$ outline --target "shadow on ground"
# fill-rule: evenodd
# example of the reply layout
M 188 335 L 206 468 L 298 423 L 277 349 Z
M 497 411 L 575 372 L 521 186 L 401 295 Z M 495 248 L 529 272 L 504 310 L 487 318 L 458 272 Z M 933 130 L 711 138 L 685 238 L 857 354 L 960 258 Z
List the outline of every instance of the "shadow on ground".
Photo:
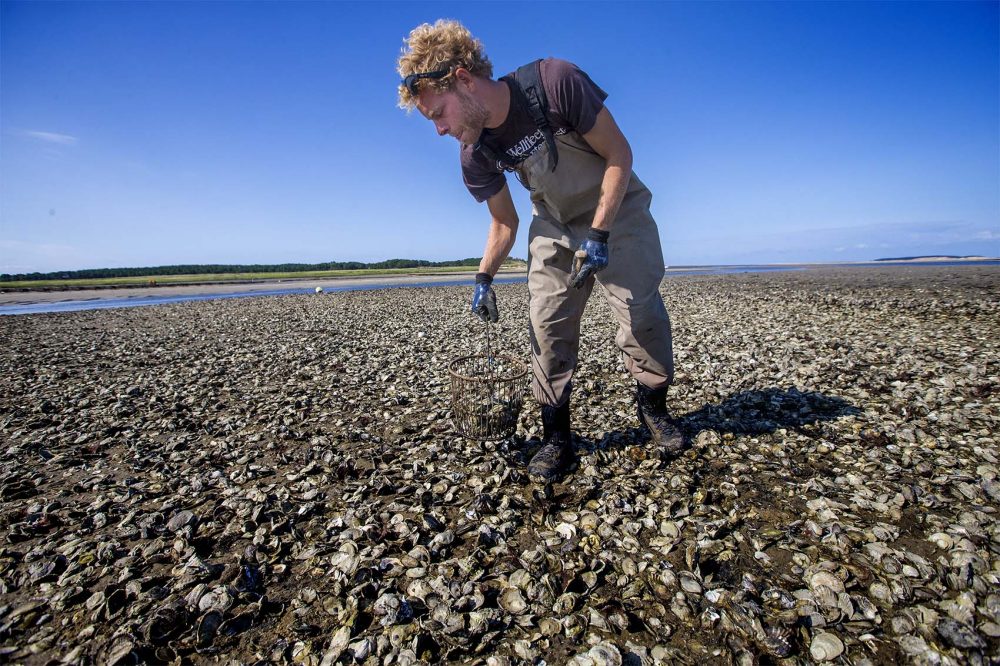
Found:
M 794 388 L 772 388 L 737 392 L 718 403 L 706 404 L 694 411 L 677 417 L 677 422 L 689 443 L 700 431 L 713 430 L 720 434 L 747 435 L 763 435 L 784 428 L 798 431 L 812 425 L 862 413 L 859 409 L 842 398 L 815 392 L 804 392 Z M 608 432 L 599 442 L 581 436 L 575 439 L 577 448 L 583 451 L 646 444 L 650 436 L 644 426 Z
M 692 436 L 705 429 L 711 429 L 721 433 L 731 433 L 735 435 L 757 435 L 771 433 L 782 428 L 799 429 L 805 426 L 849 416 L 861 414 L 861 410 L 839 397 L 825 395 L 817 392 L 803 392 L 793 387 L 788 389 L 775 387 L 764 389 L 738 392 L 717 404 L 707 404 L 695 411 L 679 417 L 678 422 L 687 435 Z

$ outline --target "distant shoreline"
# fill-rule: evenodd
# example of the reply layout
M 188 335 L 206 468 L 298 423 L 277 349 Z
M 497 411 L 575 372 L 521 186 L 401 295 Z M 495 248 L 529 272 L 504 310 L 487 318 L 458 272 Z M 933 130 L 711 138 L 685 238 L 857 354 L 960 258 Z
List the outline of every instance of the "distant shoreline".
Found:
M 876 266 L 888 264 L 906 263 L 921 264 L 919 263 L 959 262 L 968 263 L 1000 261 L 1000 257 L 974 256 L 957 257 L 941 256 L 915 257 L 901 259 L 883 258 L 866 261 L 820 262 L 779 262 L 764 264 L 747 263 L 718 265 L 712 264 L 684 265 L 667 265 L 667 271 L 712 268 L 761 267 L 780 267 L 785 268 L 790 267 L 813 268 L 829 267 Z
M 159 276 L 151 276 L 145 282 L 140 277 L 136 282 L 120 284 L 94 284 L 88 279 L 62 281 L 57 284 L 23 286 L 9 282 L 0 287 L 0 305 L 12 300 L 4 297 L 13 294 L 65 294 L 73 292 L 98 292 L 110 294 L 125 290 L 133 295 L 138 290 L 161 290 L 175 288 L 189 288 L 243 286 L 257 287 L 308 282 L 319 287 L 328 284 L 350 285 L 372 281 L 415 282 L 444 279 L 462 279 L 476 274 L 476 270 L 452 270 L 448 271 L 424 270 L 402 273 L 397 270 L 367 271 L 362 275 L 301 275 L 277 274 L 273 277 L 240 277 L 213 279 L 196 279 L 202 276 L 195 276 L 189 281 L 158 280 Z M 713 269 L 724 271 L 728 269 L 753 267 L 763 270 L 794 267 L 809 268 L 845 266 L 875 266 L 888 264 L 911 263 L 977 262 L 1000 261 L 1000 257 L 929 255 L 917 257 L 883 258 L 868 261 L 814 262 L 710 264 L 665 265 L 667 273 L 682 271 Z M 526 274 L 526 266 L 501 268 L 498 274 L 511 275 Z
M 930 255 L 928 256 L 889 258 L 881 258 L 873 260 L 873 262 L 940 262 L 947 261 L 951 262 L 960 261 L 990 261 L 997 260 L 997 258 L 971 255 L 960 256 L 938 255 Z
M 0 287 L 0 303 L 7 302 L 2 296 L 19 293 L 29 293 L 36 294 L 99 291 L 103 293 L 152 289 L 218 287 L 251 285 L 256 286 L 307 282 L 320 286 L 330 283 L 349 285 L 373 281 L 398 280 L 402 282 L 434 280 L 443 278 L 460 279 L 477 274 L 475 270 L 443 272 L 432 270 L 402 273 L 393 270 L 367 272 L 363 275 L 324 276 L 310 275 L 297 276 L 284 274 L 278 277 L 231 278 L 211 279 L 158 283 L 154 275 L 146 283 L 140 282 L 129 284 L 73 284 L 74 280 L 68 280 L 56 285 L 34 286 L 18 286 L 9 282 Z M 930 255 L 921 257 L 883 258 L 867 261 L 823 262 L 798 262 L 758 264 L 754 263 L 665 265 L 666 272 L 712 269 L 721 270 L 750 267 L 763 269 L 796 267 L 807 268 L 846 266 L 874 266 L 892 263 L 908 263 L 969 262 L 1000 261 L 998 257 Z M 526 274 L 525 267 L 503 268 L 497 274 L 511 275 Z M 80 283 L 88 282 L 81 278 Z
M 42 307 L 38 312 L 46 312 L 45 305 L 52 305 L 61 311 L 64 307 L 83 309 L 155 304 L 149 301 L 161 302 L 210 298 L 280 295 L 286 293 L 306 293 L 316 289 L 333 292 L 349 290 L 473 283 L 475 271 L 444 273 L 424 273 L 368 275 L 361 277 L 314 277 L 222 281 L 177 285 L 137 285 L 131 286 L 17 290 L 0 290 L 0 315 L 29 313 L 18 311 L 24 308 Z M 957 267 L 974 267 L 979 263 L 988 267 L 998 267 L 1000 259 L 980 259 L 900 262 L 880 261 L 831 263 L 748 264 L 689 266 L 665 266 L 665 277 L 692 275 L 719 275 L 737 273 L 765 273 L 785 271 L 839 270 L 857 268 L 921 268 L 944 267 L 950 262 Z M 497 274 L 497 284 L 526 280 L 527 273 L 524 269 L 506 269 Z
M 357 269 L 321 271 L 309 271 L 253 273 L 248 272 L 226 273 L 150 274 L 127 277 L 69 277 L 54 279 L 0 281 L 0 292 L 34 292 L 149 288 L 175 286 L 228 285 L 251 285 L 282 282 L 364 279 L 369 278 L 382 279 L 411 276 L 434 276 L 475 274 L 477 267 L 463 266 L 442 267 Z M 505 263 L 499 272 L 526 271 L 526 262 L 516 262 L 513 266 Z
M 305 275 L 301 277 L 288 276 L 272 277 L 223 279 L 157 283 L 156 279 L 151 279 L 152 284 L 138 282 L 131 284 L 113 284 L 105 285 L 83 284 L 77 285 L 68 280 L 59 285 L 23 287 L 6 285 L 0 288 L 0 303 L 6 302 L 3 296 L 13 294 L 41 294 L 52 293 L 62 295 L 71 292 L 91 292 L 95 291 L 106 293 L 124 290 L 131 292 L 138 290 L 165 290 L 170 289 L 238 286 L 243 287 L 270 287 L 277 284 L 293 284 L 307 282 L 311 285 L 326 286 L 327 283 L 345 285 L 363 284 L 374 281 L 420 282 L 439 279 L 461 279 L 468 276 L 475 277 L 475 270 L 445 272 L 435 271 L 398 273 L 389 271 L 365 273 L 365 275 L 323 276 Z M 514 275 L 527 273 L 525 269 L 502 269 L 496 274 L 501 275 Z
M 277 284 L 293 288 L 317 288 L 337 290 L 345 287 L 358 288 L 373 285 L 403 286 L 424 283 L 447 282 L 466 279 L 471 282 L 475 276 L 475 271 L 446 273 L 367 275 L 363 277 L 285 278 L 270 280 L 263 279 L 232 281 L 217 281 L 154 286 L 140 285 L 105 287 L 97 286 L 59 289 L 47 288 L 13 290 L 8 288 L 0 292 L 0 308 L 5 305 L 21 305 L 70 301 L 105 300 L 115 299 L 128 300 L 158 296 L 166 297 L 240 293 L 272 292 Z M 499 271 L 498 278 L 526 275 L 526 270 Z

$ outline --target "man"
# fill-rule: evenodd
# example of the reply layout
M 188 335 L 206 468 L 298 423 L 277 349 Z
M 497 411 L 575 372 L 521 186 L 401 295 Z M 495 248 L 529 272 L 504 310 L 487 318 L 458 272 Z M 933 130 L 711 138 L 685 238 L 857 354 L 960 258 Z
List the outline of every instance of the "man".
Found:
M 665 397 L 673 375 L 670 321 L 658 289 L 665 270 L 657 228 L 649 210 L 651 193 L 632 172 L 632 150 L 603 102 L 607 95 L 571 62 L 548 58 L 495 81 L 481 43 L 456 20 L 415 27 L 399 60 L 401 108 L 416 109 L 434 124 L 439 135 L 451 135 L 461 143 L 461 165 L 466 186 L 478 202 L 486 201 L 492 219 L 472 301 L 473 313 L 495 322 L 499 318 L 492 279 L 514 244 L 519 221 L 504 174 L 511 170 L 531 192 L 533 217 L 529 233 L 528 286 L 534 396 L 541 405 L 544 443 L 528 464 L 529 475 L 547 482 L 558 478 L 572 459 L 569 401 L 579 345 L 580 319 L 596 279 L 620 325 L 616 338 L 626 367 L 636 380 L 639 417 L 663 452 L 673 455 L 683 449 L 683 438 L 666 412 Z

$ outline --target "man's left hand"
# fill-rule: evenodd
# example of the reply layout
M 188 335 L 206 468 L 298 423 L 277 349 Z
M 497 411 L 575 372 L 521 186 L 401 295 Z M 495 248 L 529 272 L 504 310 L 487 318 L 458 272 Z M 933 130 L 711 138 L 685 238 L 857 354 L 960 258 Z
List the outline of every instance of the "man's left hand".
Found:
M 587 253 L 582 265 L 578 271 L 575 265 L 570 277 L 570 285 L 578 289 L 582 287 L 590 276 L 607 267 L 609 260 L 608 240 L 609 232 L 597 229 L 591 228 L 587 238 L 580 246 L 580 250 Z

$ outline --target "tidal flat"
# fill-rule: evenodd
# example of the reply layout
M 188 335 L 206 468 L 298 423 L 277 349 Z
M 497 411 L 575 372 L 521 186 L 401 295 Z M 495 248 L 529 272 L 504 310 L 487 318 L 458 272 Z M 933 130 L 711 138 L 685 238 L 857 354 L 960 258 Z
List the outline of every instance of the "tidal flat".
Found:
M 659 456 L 635 417 L 634 388 L 614 344 L 615 323 L 597 288 L 586 312 L 572 404 L 577 464 L 566 478 L 546 489 L 528 481 L 524 469 L 541 436 L 538 410 L 528 396 L 512 438 L 491 444 L 462 439 L 451 430 L 448 362 L 485 349 L 485 325 L 468 312 L 471 287 L 437 287 L 190 302 L 151 307 L 0 317 L 0 661 L 30 664 L 220 663 L 225 664 L 471 663 L 478 664 L 980 664 L 1000 661 L 1000 267 L 895 267 L 667 278 L 660 287 L 673 322 L 676 378 L 668 401 L 692 445 L 677 458 Z M 528 360 L 526 285 L 497 285 L 501 321 L 491 334 L 492 349 Z

